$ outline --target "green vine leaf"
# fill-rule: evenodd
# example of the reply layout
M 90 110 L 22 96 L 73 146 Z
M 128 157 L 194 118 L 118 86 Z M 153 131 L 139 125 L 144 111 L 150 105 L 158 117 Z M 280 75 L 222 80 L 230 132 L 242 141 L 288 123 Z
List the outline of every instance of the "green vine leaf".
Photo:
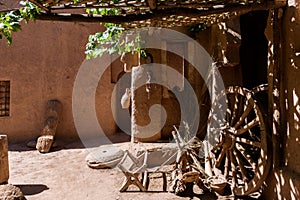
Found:
M 142 43 L 140 34 L 136 33 L 132 33 L 132 39 L 128 39 L 128 34 L 125 34 L 124 29 L 121 25 L 111 23 L 107 23 L 103 25 L 107 28 L 104 32 L 99 32 L 89 36 L 88 41 L 86 45 L 86 51 L 85 51 L 87 59 L 93 58 L 100 57 L 105 53 L 112 54 L 116 53 L 120 55 L 123 53 L 130 52 L 140 52 L 142 56 L 146 56 L 141 47 Z
M 22 29 L 21 28 L 20 22 L 24 19 L 26 23 L 30 20 L 34 21 L 36 18 L 40 13 L 40 8 L 39 8 L 34 4 L 30 2 L 27 1 L 25 2 L 22 1 L 19 3 L 25 7 L 19 9 L 19 10 L 7 12 L 8 13 L 1 13 L 0 16 L 0 39 L 4 38 L 2 37 L 4 36 L 7 40 L 8 45 L 11 45 L 12 41 L 12 33 Z

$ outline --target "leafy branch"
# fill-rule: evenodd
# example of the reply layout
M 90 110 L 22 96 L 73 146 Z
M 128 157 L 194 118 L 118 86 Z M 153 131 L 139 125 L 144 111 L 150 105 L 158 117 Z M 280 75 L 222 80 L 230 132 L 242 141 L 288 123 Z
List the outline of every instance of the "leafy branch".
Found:
M 4 36 L 7 40 L 8 45 L 12 44 L 12 33 L 22 29 L 21 28 L 20 22 L 24 20 L 27 24 L 29 20 L 35 21 L 36 17 L 40 14 L 40 8 L 39 8 L 34 4 L 30 2 L 26 1 L 27 2 L 21 1 L 20 4 L 21 4 L 25 7 L 19 9 L 19 10 L 12 11 L 5 13 L 0 13 L 0 39 L 4 38 L 2 37 Z
M 143 42 L 139 33 L 127 32 L 121 25 L 117 24 L 109 23 L 105 23 L 106 30 L 89 36 L 88 41 L 86 45 L 86 49 L 85 53 L 87 58 L 95 58 L 103 55 L 103 53 L 113 54 L 115 53 L 120 54 L 130 52 L 139 52 L 143 58 L 147 54 L 141 47 Z M 0 40 L 4 36 L 7 40 L 9 46 L 12 42 L 12 33 L 22 29 L 20 23 L 24 20 L 27 24 L 30 20 L 34 21 L 41 13 L 41 9 L 33 3 L 26 1 L 19 2 L 24 6 L 18 10 L 12 11 L 5 13 L 0 13 Z M 97 8 L 93 9 L 88 9 L 85 11 L 89 14 L 96 14 L 110 16 L 114 16 L 121 15 L 121 10 L 114 8 Z M 73 0 L 74 3 L 79 3 L 83 0 Z M 129 40 L 128 34 L 134 35 Z M 118 0 L 114 0 L 114 2 L 118 2 Z
M 123 53 L 132 52 L 139 52 L 143 58 L 146 54 L 142 47 L 143 42 L 141 39 L 141 34 L 137 33 L 124 32 L 124 28 L 120 25 L 111 23 L 105 23 L 106 30 L 103 32 L 99 32 L 93 35 L 89 35 L 88 42 L 86 45 L 86 51 L 85 51 L 87 59 L 94 58 L 101 56 L 105 53 L 112 54 L 116 53 L 120 55 Z M 131 39 L 129 39 L 128 35 L 132 35 Z

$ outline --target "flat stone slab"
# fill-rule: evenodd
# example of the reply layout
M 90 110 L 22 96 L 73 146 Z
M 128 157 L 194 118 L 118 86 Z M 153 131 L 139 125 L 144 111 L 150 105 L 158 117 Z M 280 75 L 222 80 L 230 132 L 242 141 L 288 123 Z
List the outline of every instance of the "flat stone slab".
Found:
M 86 162 L 88 166 L 94 169 L 111 168 L 115 166 L 120 162 L 124 155 L 124 151 L 118 147 L 111 145 L 103 145 L 93 150 L 92 150 L 88 156 L 86 158 Z

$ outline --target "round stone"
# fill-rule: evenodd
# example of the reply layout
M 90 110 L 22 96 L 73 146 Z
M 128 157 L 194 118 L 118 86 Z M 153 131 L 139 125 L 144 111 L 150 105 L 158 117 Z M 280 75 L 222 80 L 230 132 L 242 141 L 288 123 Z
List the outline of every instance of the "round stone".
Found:
M 124 155 L 124 151 L 119 148 L 111 144 L 109 145 L 103 145 L 91 151 L 89 155 L 86 158 L 86 162 L 89 167 L 96 169 L 107 168 L 111 168 L 115 166 L 120 162 Z
M 23 194 L 19 188 L 10 184 L 5 184 L 7 185 L 0 185 L 0 199 L 11 200 L 26 200 L 26 199 Z

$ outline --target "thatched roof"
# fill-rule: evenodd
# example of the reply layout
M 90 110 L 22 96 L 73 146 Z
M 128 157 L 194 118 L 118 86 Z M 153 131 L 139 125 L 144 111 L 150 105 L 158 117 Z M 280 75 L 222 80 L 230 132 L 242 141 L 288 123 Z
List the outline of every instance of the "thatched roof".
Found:
M 246 13 L 253 10 L 262 10 L 275 8 L 285 6 L 285 0 L 201 0 L 28 0 L 39 6 L 44 12 L 40 19 L 51 20 L 74 21 L 92 21 L 120 23 L 129 28 L 151 26 L 167 27 L 188 25 L 200 23 L 212 23 L 225 20 L 231 17 Z M 97 9 L 99 8 L 113 8 L 118 11 L 117 15 L 86 14 L 86 9 Z

